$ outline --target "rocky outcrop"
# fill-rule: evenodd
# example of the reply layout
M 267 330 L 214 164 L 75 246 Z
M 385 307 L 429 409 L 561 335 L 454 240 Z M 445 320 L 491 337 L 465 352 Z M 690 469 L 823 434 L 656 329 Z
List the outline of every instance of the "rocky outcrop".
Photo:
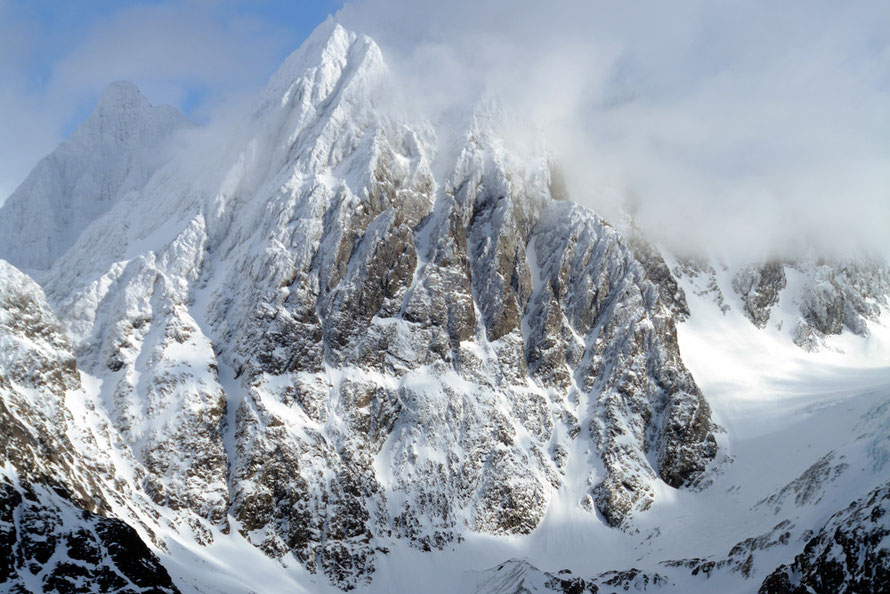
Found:
M 659 591 L 672 585 L 667 578 L 657 573 L 648 573 L 635 568 L 621 571 L 610 571 L 591 578 L 579 577 L 568 570 L 562 570 L 555 573 L 545 572 L 524 560 L 512 559 L 482 572 L 475 591 L 479 594 L 547 593 L 552 594 L 596 594 L 602 592 L 643 591 Z
M 675 321 L 680 322 L 684 321 L 689 317 L 690 313 L 684 292 L 659 251 L 654 245 L 647 241 L 637 229 L 633 229 L 629 239 L 629 245 L 633 251 L 636 259 L 644 269 L 648 279 L 658 287 L 660 300 L 669 310 L 673 314 Z
M 827 485 L 834 481 L 843 474 L 849 465 L 843 461 L 844 456 L 838 456 L 836 452 L 829 452 L 796 478 L 777 492 L 758 502 L 757 506 L 767 506 L 777 513 L 787 504 L 793 501 L 797 507 L 820 503 Z
M 805 263 L 799 266 L 807 275 L 807 281 L 803 291 L 800 308 L 802 319 L 794 331 L 795 343 L 809 351 L 818 348 L 821 339 L 828 335 L 839 334 L 845 329 L 862 336 L 868 335 L 867 322 L 875 322 L 879 319 L 882 306 L 886 306 L 890 297 L 890 269 L 880 262 L 866 259 L 854 259 L 845 261 Z
M 868 322 L 878 322 L 882 309 L 890 299 L 890 271 L 886 264 L 874 259 L 863 257 L 829 260 L 808 257 L 783 262 L 773 261 L 744 268 L 733 277 L 732 288 L 742 301 L 744 314 L 759 328 L 766 327 L 773 309 L 786 289 L 788 273 L 794 274 L 798 279 L 788 301 L 800 311 L 795 327 L 790 328 L 792 338 L 797 345 L 806 350 L 818 350 L 827 336 L 841 334 L 845 329 L 861 336 L 868 336 Z M 681 274 L 686 271 L 694 278 L 693 268 L 684 260 L 678 269 Z
M 884 484 L 833 515 L 817 534 L 810 539 L 803 550 L 790 565 L 780 566 L 764 580 L 759 590 L 760 594 L 785 594 L 811 592 L 887 592 L 890 584 L 890 550 L 887 537 L 890 533 L 890 523 L 887 516 L 890 511 L 890 485 Z
M 546 372 L 560 364 L 569 367 L 572 384 L 585 393 L 598 395 L 582 415 L 590 420 L 584 429 L 596 443 L 607 472 L 589 493 L 590 500 L 612 526 L 620 526 L 634 509 L 646 509 L 653 499 L 647 484 L 656 474 L 673 487 L 684 486 L 698 477 L 717 451 L 710 421 L 710 411 L 693 380 L 680 361 L 671 309 L 661 299 L 661 287 L 653 281 L 617 232 L 572 204 L 554 203 L 545 213 L 534 237 L 535 259 L 542 285 L 528 310 L 530 353 L 559 333 L 562 328 L 546 325 L 552 318 L 551 307 L 565 326 L 569 344 L 544 360 Z M 659 464 L 653 469 L 645 458 L 652 454 Z M 570 340 L 576 336 L 583 338 L 575 345 Z
M 90 468 L 84 466 L 66 433 L 72 419 L 65 406 L 66 392 L 80 388 L 80 379 L 72 349 L 38 285 L 24 274 L 0 259 L 0 396 L 0 428 L 0 459 L 13 463 L 19 480 L 27 483 L 49 483 L 90 511 L 108 511 Z
M 815 351 L 822 347 L 827 337 L 839 334 L 846 330 L 863 337 L 869 336 L 868 324 L 880 322 L 881 312 L 890 302 L 890 268 L 878 259 L 860 256 L 843 259 L 826 260 L 807 257 L 782 261 L 771 261 L 742 268 L 732 276 L 732 291 L 740 298 L 744 315 L 759 328 L 766 327 L 774 310 L 784 298 L 783 314 L 799 315 L 786 330 L 796 345 L 806 350 Z M 674 272 L 677 277 L 686 277 L 696 295 L 707 296 L 714 301 L 724 314 L 731 309 L 725 300 L 713 268 L 704 257 L 678 257 Z M 783 320 L 774 324 L 777 330 L 782 330 Z M 793 286 L 788 287 L 789 274 L 794 278 Z
M 780 293 L 786 286 L 787 282 L 783 263 L 778 261 L 770 261 L 762 265 L 749 267 L 742 270 L 733 278 L 733 289 L 742 300 L 744 313 L 757 327 L 764 328 L 769 320 L 771 308 L 778 303 Z

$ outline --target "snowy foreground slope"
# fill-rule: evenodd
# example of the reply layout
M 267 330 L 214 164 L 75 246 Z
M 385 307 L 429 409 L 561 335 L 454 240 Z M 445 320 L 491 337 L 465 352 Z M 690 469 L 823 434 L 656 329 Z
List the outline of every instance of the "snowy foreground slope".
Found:
M 373 41 L 326 22 L 274 75 L 248 118 L 220 146 L 178 155 L 168 145 L 193 127 L 171 107 L 153 108 L 132 86 L 115 82 L 82 128 L 37 168 L 0 211 L 0 226 L 17 232 L 0 237 L 0 255 L 41 282 L 0 261 L 0 381 L 2 424 L 1 587 L 31 590 L 234 592 L 323 591 L 614 591 L 618 590 L 764 592 L 877 590 L 886 582 L 890 435 L 890 270 L 880 261 L 823 262 L 815 257 L 732 266 L 661 253 L 632 228 L 620 231 L 563 196 L 541 141 L 509 142 L 503 133 L 520 122 L 489 98 L 444 124 L 412 119 L 392 108 L 393 89 L 381 51 Z M 37 247 L 16 237 L 40 237 Z

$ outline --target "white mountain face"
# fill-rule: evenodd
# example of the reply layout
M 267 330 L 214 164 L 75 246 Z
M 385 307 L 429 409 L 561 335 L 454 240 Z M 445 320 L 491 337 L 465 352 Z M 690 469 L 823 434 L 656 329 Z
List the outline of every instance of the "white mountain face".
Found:
M 43 288 L 0 261 L 0 386 L 4 429 L 0 545 L 9 551 L 0 582 L 29 591 L 91 590 L 98 575 L 117 575 L 119 591 L 261 591 L 341 589 L 475 591 L 609 591 L 625 589 L 789 592 L 849 583 L 851 592 L 886 584 L 888 523 L 880 516 L 888 483 L 885 402 L 890 395 L 889 271 L 883 261 L 821 262 L 814 258 L 729 268 L 705 259 L 665 255 L 634 231 L 624 234 L 559 192 L 543 143 L 518 148 L 502 134 L 517 119 L 488 98 L 446 128 L 396 113 L 388 106 L 392 83 L 381 51 L 372 40 L 326 22 L 282 65 L 230 141 L 199 161 L 173 158 L 167 143 L 191 124 L 171 107 L 154 108 L 129 84 L 113 83 L 83 127 L 40 164 L 0 210 L 0 257 L 39 276 Z M 48 556 L 21 543 L 46 539 L 47 529 L 59 543 Z M 124 566 L 122 551 L 139 560 L 141 572 Z M 83 533 L 92 556 L 73 551 Z M 22 522 L 27 512 L 52 519 Z M 870 546 L 851 552 L 864 533 Z
M 178 131 L 192 126 L 188 119 L 171 106 L 152 107 L 131 83 L 115 82 L 108 86 L 91 116 L 52 153 L 40 161 L 22 184 L 6 201 L 0 221 L 0 251 L 5 259 L 18 267 L 26 269 L 47 269 L 71 246 L 86 227 L 109 210 L 126 195 L 139 193 L 153 173 L 164 163 L 164 144 Z

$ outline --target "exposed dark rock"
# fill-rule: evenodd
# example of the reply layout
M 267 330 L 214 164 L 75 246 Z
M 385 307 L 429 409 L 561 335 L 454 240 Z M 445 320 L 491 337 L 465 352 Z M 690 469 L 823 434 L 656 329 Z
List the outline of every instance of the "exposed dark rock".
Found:
M 890 522 L 890 484 L 884 484 L 832 516 L 822 528 L 808 541 L 803 550 L 790 565 L 780 566 L 764 580 L 759 590 L 760 594 L 802 594 L 808 592 L 858 593 L 863 592 L 881 593 L 890 591 Z
M 787 282 L 783 262 L 773 260 L 759 266 L 751 266 L 738 273 L 733 279 L 733 288 L 742 300 L 745 315 L 759 328 L 764 328 L 769 320 L 771 308 L 778 303 L 780 293 L 786 286 Z
M 119 519 L 102 517 L 78 507 L 44 488 L 16 487 L 6 479 L 0 482 L 0 589 L 7 591 L 27 591 L 28 584 L 39 578 L 42 592 L 119 592 L 153 594 L 172 594 L 178 592 L 167 572 L 133 529 Z

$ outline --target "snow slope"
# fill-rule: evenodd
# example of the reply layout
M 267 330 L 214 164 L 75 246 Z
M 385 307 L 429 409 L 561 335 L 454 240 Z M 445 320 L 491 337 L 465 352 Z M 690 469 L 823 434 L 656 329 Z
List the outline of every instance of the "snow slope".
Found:
M 730 460 L 707 488 L 699 492 L 669 491 L 636 523 L 638 534 L 619 534 L 579 513 L 572 497 L 555 497 L 545 519 L 530 536 L 509 539 L 468 539 L 453 551 L 429 554 L 395 551 L 368 591 L 447 591 L 514 592 L 521 587 L 533 592 L 561 591 L 575 583 L 594 584 L 602 591 L 622 590 L 624 585 L 658 592 L 754 592 L 778 565 L 790 564 L 829 517 L 890 481 L 887 452 L 890 445 L 890 352 L 887 348 L 887 315 L 871 326 L 868 339 L 848 333 L 829 341 L 829 348 L 811 354 L 797 347 L 789 333 L 761 331 L 743 315 L 741 301 L 731 297 L 727 314 L 708 296 L 696 296 L 693 284 L 681 280 L 692 316 L 679 327 L 680 349 L 725 431 L 720 437 L 721 449 Z M 791 303 L 779 316 L 799 316 Z M 618 580 L 612 571 L 637 569 Z M 572 491 L 567 483 L 560 492 Z M 887 530 L 886 520 L 877 524 Z
M 873 325 L 870 340 L 842 335 L 833 344 L 848 349 L 842 354 L 831 349 L 809 354 L 795 345 L 789 335 L 767 333 L 753 326 L 738 308 L 724 315 L 709 298 L 689 297 L 690 319 L 679 327 L 680 348 L 726 432 L 720 436 L 721 448 L 731 460 L 707 488 L 698 493 L 670 490 L 636 523 L 637 533 L 617 532 L 578 508 L 576 495 L 584 487 L 567 480 L 551 501 L 546 517 L 531 535 L 510 537 L 467 534 L 460 544 L 428 552 L 397 543 L 380 559 L 372 582 L 358 591 L 515 592 L 520 585 L 532 592 L 560 591 L 577 580 L 600 587 L 600 591 L 623 591 L 624 584 L 660 592 L 754 592 L 778 565 L 790 564 L 829 517 L 890 480 L 887 462 L 890 451 L 890 369 L 881 338 L 887 326 Z M 279 567 L 264 575 L 269 593 L 276 591 L 276 585 L 295 578 L 314 591 L 324 590 L 324 584 Z M 203 551 L 225 566 L 232 553 L 216 553 Z M 686 295 L 695 295 L 687 284 Z

